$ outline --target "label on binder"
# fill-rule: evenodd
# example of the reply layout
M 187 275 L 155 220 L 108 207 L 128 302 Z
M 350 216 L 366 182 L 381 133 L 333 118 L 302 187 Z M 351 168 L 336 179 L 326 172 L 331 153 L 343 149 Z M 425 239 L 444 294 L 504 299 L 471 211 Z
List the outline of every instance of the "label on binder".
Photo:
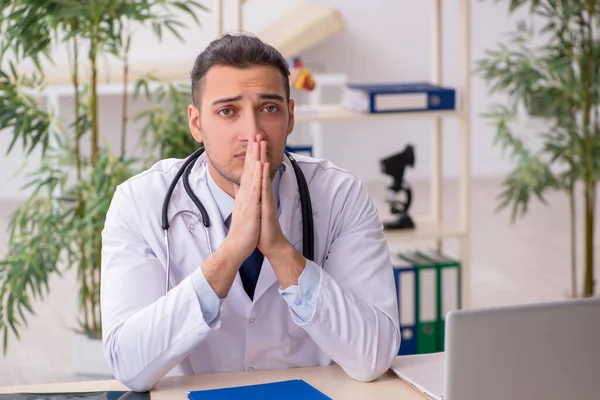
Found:
M 375 110 L 383 112 L 386 111 L 392 111 L 406 109 L 427 109 L 428 105 L 428 97 L 426 93 L 408 93 L 406 94 L 398 94 L 378 95 L 374 97 Z

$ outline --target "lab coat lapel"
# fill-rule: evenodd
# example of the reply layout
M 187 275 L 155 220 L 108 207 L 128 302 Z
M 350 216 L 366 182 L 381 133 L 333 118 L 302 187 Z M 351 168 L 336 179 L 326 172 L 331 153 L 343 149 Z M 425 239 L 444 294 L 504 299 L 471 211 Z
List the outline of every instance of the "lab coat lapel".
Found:
M 219 247 L 225 238 L 226 234 L 225 227 L 221 215 L 215 202 L 209 190 L 206 179 L 207 168 L 204 165 L 196 178 L 199 196 L 199 198 L 202 202 L 210 218 L 210 226 L 208 227 L 211 239 L 212 249 L 213 253 Z M 200 231 L 196 230 L 196 233 L 200 234 Z
M 301 220 L 299 192 L 297 183 L 293 168 L 287 156 L 283 156 L 283 161 L 285 164 L 285 171 L 281 177 L 279 189 L 280 203 L 280 210 L 279 221 L 283 234 L 293 246 L 299 241 L 299 233 L 301 236 L 301 223 L 294 223 Z M 267 258 L 265 257 L 255 290 L 254 301 L 256 302 L 271 286 L 278 281 L 272 266 Z
M 204 227 L 200 211 L 186 192 L 182 180 L 178 184 L 178 188 L 174 191 L 171 203 L 169 215 L 182 214 L 182 217 L 188 220 L 188 228 L 193 235 L 203 242 L 207 247 L 210 246 L 210 253 L 213 254 L 223 241 L 226 235 L 224 225 L 222 221 L 220 213 L 208 188 L 206 177 L 207 170 L 204 164 L 204 155 L 202 155 L 195 164 L 189 178 L 190 186 L 208 213 L 210 224 L 208 228 Z M 209 241 L 207 241 L 207 237 L 206 230 L 208 230 Z

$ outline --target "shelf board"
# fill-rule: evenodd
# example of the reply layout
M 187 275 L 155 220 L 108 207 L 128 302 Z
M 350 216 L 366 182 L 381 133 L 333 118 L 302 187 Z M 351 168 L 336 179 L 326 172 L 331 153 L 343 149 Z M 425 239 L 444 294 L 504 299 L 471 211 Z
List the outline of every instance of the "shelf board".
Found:
M 451 228 L 431 222 L 415 221 L 416 227 L 415 229 L 392 230 L 384 230 L 384 234 L 386 239 L 389 244 L 394 244 L 394 242 L 401 242 L 419 240 L 437 239 L 446 238 L 461 238 L 466 237 L 466 232 L 458 228 Z
M 386 119 L 395 118 L 411 118 L 415 119 L 422 118 L 451 117 L 459 117 L 461 113 L 457 110 L 439 111 L 397 112 L 399 113 L 376 113 L 368 114 L 356 112 L 342 108 L 340 105 L 332 104 L 327 105 L 322 105 L 314 107 L 308 106 L 298 106 L 295 110 L 295 123 L 318 122 L 328 121 L 359 120 Z

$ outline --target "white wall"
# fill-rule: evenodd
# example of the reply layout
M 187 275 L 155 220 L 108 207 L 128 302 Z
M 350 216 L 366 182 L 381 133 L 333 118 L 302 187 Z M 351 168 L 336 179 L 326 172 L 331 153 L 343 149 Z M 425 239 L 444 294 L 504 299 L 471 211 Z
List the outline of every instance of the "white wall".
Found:
M 319 72 L 346 72 L 352 82 L 422 80 L 430 78 L 430 26 L 431 1 L 416 0 L 312 0 L 333 5 L 340 10 L 347 27 L 345 32 L 322 43 L 302 55 L 305 63 Z M 414 143 L 417 154 L 417 166 L 405 172 L 408 180 L 427 179 L 431 162 L 429 155 L 429 129 L 432 121 L 403 121 L 399 119 L 356 124 L 345 123 L 327 124 L 324 145 L 325 156 L 343 167 L 354 171 L 366 181 L 388 179 L 379 172 L 379 159 L 403 149 L 406 143 Z M 199 14 L 203 28 L 190 30 L 186 36 L 188 42 L 183 44 L 168 36 L 159 45 L 155 37 L 139 29 L 134 38 L 131 63 L 180 63 L 186 71 L 191 69 L 195 57 L 213 37 L 214 23 L 212 14 Z M 509 166 L 492 143 L 494 130 L 478 116 L 486 110 L 489 100 L 484 85 L 478 77 L 473 77 L 471 98 L 472 156 L 472 176 L 477 177 L 490 177 L 506 174 Z M 472 1 L 472 60 L 482 57 L 484 49 L 495 45 L 503 32 L 513 29 L 516 19 L 508 17 L 505 3 Z M 443 80 L 446 85 L 460 86 L 459 0 L 443 1 Z M 289 9 L 303 2 L 303 0 L 248 0 L 244 7 L 244 29 L 255 33 Z M 3 155 L 10 138 L 10 132 L 1 132 L 0 137 L 0 198 L 20 197 L 19 188 L 23 182 L 22 178 L 8 180 L 24 159 L 18 150 L 8 158 Z M 444 121 L 444 170 L 447 177 L 456 177 L 459 169 L 458 150 L 458 122 L 452 119 Z M 101 112 L 104 116 L 102 128 L 111 143 L 118 144 L 120 101 L 105 99 Z M 226 0 L 225 30 L 232 28 L 231 8 L 232 1 Z M 62 50 L 63 58 L 57 59 L 57 65 L 68 65 Z M 212 1 L 204 0 L 204 4 L 212 8 Z M 130 138 L 130 143 L 135 143 L 135 138 Z M 60 103 L 68 107 L 68 101 Z

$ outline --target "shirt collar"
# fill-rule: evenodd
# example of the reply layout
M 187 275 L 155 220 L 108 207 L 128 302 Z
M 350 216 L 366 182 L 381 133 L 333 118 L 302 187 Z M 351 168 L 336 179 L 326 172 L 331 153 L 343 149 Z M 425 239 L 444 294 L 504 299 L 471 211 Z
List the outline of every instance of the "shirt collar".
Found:
M 207 185 L 212 196 L 219 210 L 223 221 L 227 219 L 232 212 L 235 204 L 235 199 L 218 186 L 211 175 L 207 165 L 206 167 Z M 278 211 L 279 209 L 280 202 L 279 199 L 279 187 L 281 176 L 285 171 L 285 164 L 282 162 L 272 182 L 272 189 L 277 206 Z

